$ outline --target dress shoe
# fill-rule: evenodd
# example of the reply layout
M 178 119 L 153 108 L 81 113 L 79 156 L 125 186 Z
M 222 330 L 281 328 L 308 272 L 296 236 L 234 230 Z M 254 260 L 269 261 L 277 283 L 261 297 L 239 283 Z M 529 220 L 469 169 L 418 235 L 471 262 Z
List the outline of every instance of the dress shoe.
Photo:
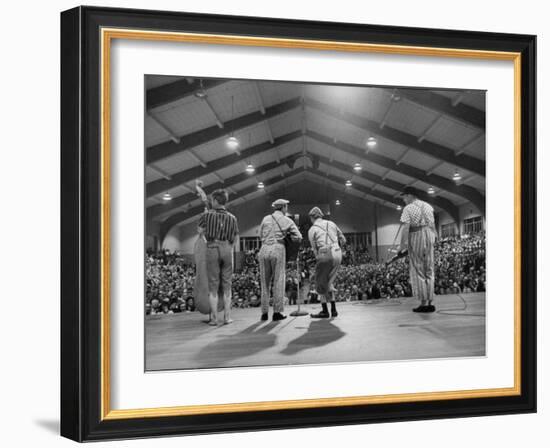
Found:
M 263 313 L 261 316 L 261 321 L 267 321 L 268 319 L 268 313 Z
M 287 318 L 287 316 L 280 313 L 274 313 L 273 316 L 273 321 L 277 321 L 282 320 Z
M 425 305 L 421 305 L 411 310 L 414 312 L 419 313 L 423 313 L 428 312 L 428 307 Z
M 429 304 L 429 305 L 426 306 L 426 311 L 424 312 L 429 312 L 429 313 L 437 311 L 436 310 L 436 309 L 434 305 Z

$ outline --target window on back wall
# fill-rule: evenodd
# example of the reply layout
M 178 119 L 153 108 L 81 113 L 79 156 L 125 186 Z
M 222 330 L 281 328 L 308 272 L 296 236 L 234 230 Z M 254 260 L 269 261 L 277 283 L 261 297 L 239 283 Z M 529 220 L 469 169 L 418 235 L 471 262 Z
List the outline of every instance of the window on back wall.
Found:
M 372 238 L 370 232 L 360 232 L 358 233 L 344 233 L 346 240 L 346 244 L 348 244 L 351 249 L 356 250 L 360 249 L 364 249 L 371 245 L 372 245 Z
M 483 231 L 483 220 L 481 216 L 466 219 L 463 221 L 464 227 L 464 234 L 474 234 Z
M 443 224 L 441 227 L 441 238 L 445 238 L 452 237 L 457 235 L 457 229 L 455 223 L 449 223 L 447 224 Z

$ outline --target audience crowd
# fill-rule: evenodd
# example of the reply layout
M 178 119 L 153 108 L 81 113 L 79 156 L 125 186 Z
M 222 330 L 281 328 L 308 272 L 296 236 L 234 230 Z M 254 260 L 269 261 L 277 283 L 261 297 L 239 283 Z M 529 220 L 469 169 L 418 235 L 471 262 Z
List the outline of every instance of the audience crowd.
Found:
M 389 264 L 375 262 L 366 248 L 358 248 L 354 250 L 345 246 L 342 266 L 339 270 L 335 283 L 337 301 L 373 300 L 411 296 L 412 292 L 409 277 L 408 261 L 406 257 Z M 167 314 L 195 311 L 193 292 L 195 269 L 189 258 L 166 251 L 146 253 L 146 314 Z M 485 234 L 481 233 L 474 235 L 441 239 L 437 241 L 435 249 L 435 294 L 453 294 L 485 291 L 486 274 L 485 269 Z M 289 263 L 287 271 L 286 302 L 290 304 L 296 304 L 299 294 L 301 300 L 307 303 L 316 303 L 319 297 L 315 291 L 314 276 L 315 258 L 312 249 L 306 246 L 299 254 L 298 263 Z M 260 305 L 260 285 L 257 249 L 244 254 L 242 269 L 233 275 L 233 306 L 239 308 L 256 307 Z

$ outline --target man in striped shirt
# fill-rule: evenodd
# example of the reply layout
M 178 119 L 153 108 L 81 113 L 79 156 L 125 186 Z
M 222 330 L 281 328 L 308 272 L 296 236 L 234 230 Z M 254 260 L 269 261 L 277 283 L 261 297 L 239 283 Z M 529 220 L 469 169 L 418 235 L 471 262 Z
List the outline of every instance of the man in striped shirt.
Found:
M 232 322 L 230 315 L 231 303 L 233 264 L 233 245 L 238 234 L 238 225 L 236 217 L 225 209 L 228 198 L 228 192 L 222 188 L 212 192 L 212 209 L 205 211 L 201 216 L 198 224 L 199 232 L 204 234 L 207 244 L 206 260 L 207 264 L 209 297 L 211 312 L 210 325 L 218 326 L 218 297 L 219 293 L 223 294 L 224 308 L 224 323 L 228 324 Z

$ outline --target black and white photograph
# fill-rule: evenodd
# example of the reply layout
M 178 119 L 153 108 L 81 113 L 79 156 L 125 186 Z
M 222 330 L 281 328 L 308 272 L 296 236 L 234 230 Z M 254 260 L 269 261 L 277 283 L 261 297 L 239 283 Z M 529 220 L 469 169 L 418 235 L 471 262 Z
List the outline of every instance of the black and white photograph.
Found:
M 486 357 L 486 217 L 486 91 L 466 89 L 431 89 L 426 87 L 328 84 L 271 80 L 205 78 L 148 74 L 145 78 L 144 144 L 145 234 L 144 310 L 146 371 L 327 364 Z

